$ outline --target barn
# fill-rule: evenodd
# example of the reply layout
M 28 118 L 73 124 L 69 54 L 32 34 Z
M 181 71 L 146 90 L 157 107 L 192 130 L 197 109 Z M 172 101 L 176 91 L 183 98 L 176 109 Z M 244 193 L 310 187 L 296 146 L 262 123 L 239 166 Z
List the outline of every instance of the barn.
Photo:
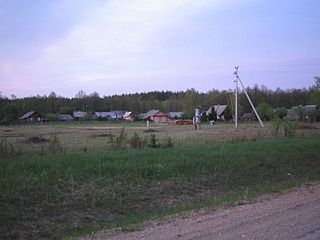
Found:
M 19 118 L 19 120 L 25 121 L 28 122 L 42 122 L 43 120 L 43 118 L 41 114 L 35 111 L 31 111 L 24 114 L 24 115 Z

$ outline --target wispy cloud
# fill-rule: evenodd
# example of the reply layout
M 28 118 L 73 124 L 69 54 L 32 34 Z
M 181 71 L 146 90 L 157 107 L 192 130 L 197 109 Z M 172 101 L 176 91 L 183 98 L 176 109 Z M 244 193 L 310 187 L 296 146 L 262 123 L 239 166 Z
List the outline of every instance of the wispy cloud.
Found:
M 43 56 L 31 66 L 39 72 L 41 72 L 49 78 L 69 84 L 73 86 L 77 85 L 81 88 L 90 83 L 94 85 L 99 80 L 111 83 L 112 79 L 117 80 L 129 81 L 138 77 L 157 75 L 170 71 L 170 69 L 162 69 L 155 59 L 152 59 L 152 54 L 156 55 L 159 50 L 152 44 L 164 36 L 158 35 L 165 33 L 165 30 L 168 26 L 177 24 L 181 18 L 196 13 L 213 1 L 205 1 L 179 0 L 173 1 L 151 0 L 114 0 L 108 2 L 103 6 L 96 9 L 89 14 L 85 21 L 78 25 L 66 36 L 57 42 L 45 48 L 43 52 Z

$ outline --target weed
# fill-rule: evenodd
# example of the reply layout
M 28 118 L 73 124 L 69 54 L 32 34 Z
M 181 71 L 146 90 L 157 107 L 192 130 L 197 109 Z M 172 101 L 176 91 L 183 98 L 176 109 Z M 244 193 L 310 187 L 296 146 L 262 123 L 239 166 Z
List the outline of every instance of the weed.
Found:
M 280 118 L 276 117 L 272 119 L 271 126 L 271 132 L 272 136 L 277 137 L 279 137 L 283 122 Z
M 284 135 L 286 137 L 293 137 L 296 133 L 297 125 L 295 121 L 292 121 L 288 119 L 285 119 L 283 123 Z
M 157 148 L 161 146 L 159 145 L 161 144 L 157 143 L 157 140 L 155 134 L 151 134 L 150 136 L 150 140 L 148 146 L 148 147 L 153 148 Z
M 174 146 L 174 144 L 171 137 L 167 137 L 166 142 L 161 146 L 165 148 L 170 148 Z
M 125 148 L 125 144 L 126 138 L 125 129 L 126 128 L 122 127 L 120 132 L 119 135 L 114 138 L 114 135 L 109 135 L 112 149 L 116 150 L 123 149 Z
M 0 156 L 5 157 L 9 157 L 14 155 L 14 148 L 12 144 L 13 143 L 9 143 L 7 138 L 5 138 L 0 141 Z
M 48 153 L 53 154 L 57 154 L 65 152 L 65 150 L 61 144 L 57 136 L 57 134 L 51 134 L 49 139 L 48 152 Z
M 287 138 L 292 137 L 295 135 L 297 128 L 297 124 L 296 122 L 289 119 L 285 118 L 282 120 L 279 118 L 275 118 L 272 120 L 271 129 L 271 135 L 275 137 L 279 137 L 282 135 Z
M 139 149 L 143 147 L 143 142 L 137 133 L 135 132 L 131 139 L 130 144 L 131 148 L 135 149 Z

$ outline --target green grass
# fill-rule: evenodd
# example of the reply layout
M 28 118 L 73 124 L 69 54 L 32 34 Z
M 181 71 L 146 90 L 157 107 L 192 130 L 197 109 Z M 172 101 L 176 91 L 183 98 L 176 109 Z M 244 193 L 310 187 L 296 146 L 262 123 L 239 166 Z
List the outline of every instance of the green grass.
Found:
M 260 194 L 298 185 L 304 182 L 320 179 L 320 138 L 316 136 L 285 139 L 250 141 L 239 143 L 231 143 L 201 144 L 161 149 L 122 150 L 116 151 L 99 150 L 85 153 L 68 153 L 64 155 L 26 156 L 13 159 L 0 160 L 0 238 L 57 238 L 85 234 L 107 227 L 126 226 L 127 231 L 131 229 L 130 224 L 192 209 L 229 203 L 245 198 L 252 198 Z

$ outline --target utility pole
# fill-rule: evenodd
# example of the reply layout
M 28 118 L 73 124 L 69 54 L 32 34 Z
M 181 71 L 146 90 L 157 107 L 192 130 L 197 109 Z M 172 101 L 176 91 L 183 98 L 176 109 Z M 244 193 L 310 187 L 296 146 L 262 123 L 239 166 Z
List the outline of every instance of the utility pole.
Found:
M 235 128 L 238 128 L 238 81 L 239 77 L 238 76 L 238 72 L 239 66 L 235 66 L 235 70 L 234 75 L 236 75 L 236 79 L 235 80 L 236 84 L 235 95 Z
M 238 86 L 238 82 L 240 82 L 240 86 L 241 85 L 244 92 L 255 114 L 260 123 L 261 126 L 264 127 L 264 125 L 259 116 L 259 115 L 256 110 L 242 82 L 238 74 L 238 72 L 239 66 L 235 66 L 235 70 L 234 74 L 236 77 L 236 81 L 235 79 L 236 84 L 235 97 L 235 126 L 237 129 L 238 125 L 238 117 L 237 108 L 238 108 L 237 104 Z

